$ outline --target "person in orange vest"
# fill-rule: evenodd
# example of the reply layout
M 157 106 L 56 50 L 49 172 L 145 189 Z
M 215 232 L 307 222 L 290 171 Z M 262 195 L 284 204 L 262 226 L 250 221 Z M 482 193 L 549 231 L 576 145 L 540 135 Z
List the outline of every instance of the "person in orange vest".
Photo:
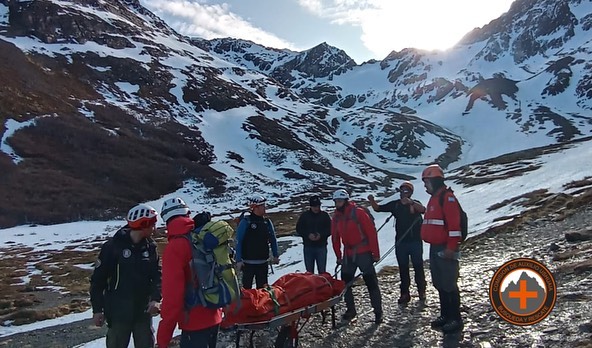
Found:
M 444 182 L 444 174 L 442 168 L 434 163 L 423 170 L 422 177 L 426 190 L 431 196 L 427 206 L 421 230 L 421 236 L 424 241 L 430 244 L 429 260 L 432 280 L 434 287 L 438 290 L 440 302 L 440 316 L 430 323 L 433 329 L 441 329 L 444 333 L 452 333 L 462 330 L 463 323 L 460 312 L 460 295 L 458 286 L 459 270 L 459 246 L 461 235 L 460 207 L 451 189 L 447 188 Z
M 331 224 L 332 245 L 337 259 L 337 263 L 342 265 L 341 276 L 343 281 L 350 283 L 354 278 L 356 270 L 359 268 L 362 274 L 369 293 L 370 301 L 374 311 L 376 324 L 380 324 L 383 319 L 382 301 L 377 276 L 374 265 L 380 258 L 379 248 L 376 228 L 365 211 L 349 200 L 349 193 L 343 189 L 339 189 L 332 194 L 336 209 Z M 347 309 L 341 318 L 347 321 L 351 320 L 357 315 L 351 286 L 348 286 L 344 297 Z M 342 242 L 344 249 L 343 259 L 341 248 Z

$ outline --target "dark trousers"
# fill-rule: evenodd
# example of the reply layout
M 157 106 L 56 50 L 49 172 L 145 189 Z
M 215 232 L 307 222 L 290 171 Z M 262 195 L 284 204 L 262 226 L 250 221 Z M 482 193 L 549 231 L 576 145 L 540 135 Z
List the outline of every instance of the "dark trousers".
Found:
M 445 292 L 447 291 L 439 291 L 440 304 L 440 308 L 441 316 L 450 320 L 462 320 L 460 312 L 460 293 L 457 291 Z
M 367 252 L 353 256 L 344 257 L 342 267 L 341 274 L 342 280 L 348 283 L 354 279 L 356 270 L 359 268 L 363 274 L 363 278 L 367 287 L 369 293 L 370 301 L 375 313 L 382 313 L 382 304 L 380 291 L 377 277 L 371 253 Z M 351 286 L 347 288 L 345 295 L 345 299 L 347 310 L 355 312 L 355 304 Z
M 402 242 L 396 245 L 395 251 L 397 260 L 399 267 L 400 277 L 401 281 L 400 286 L 401 294 L 409 294 L 410 282 L 410 273 L 409 262 L 410 258 L 413 266 L 415 282 L 420 293 L 424 293 L 426 289 L 426 283 L 423 262 L 423 246 L 421 241 L 416 242 Z
M 255 277 L 256 284 L 256 288 L 264 288 L 267 283 L 268 285 L 268 262 L 260 264 L 252 264 L 244 263 L 242 272 L 242 284 L 245 289 L 251 289 L 253 285 L 253 280 Z
M 439 251 L 443 251 L 446 247 L 445 245 L 430 245 L 430 271 L 434 286 L 439 292 L 441 315 L 450 320 L 461 320 L 460 307 L 460 294 L 457 282 L 459 277 L 459 260 L 443 258 L 437 255 Z
M 208 328 L 196 331 L 182 331 L 180 344 L 180 348 L 215 348 L 217 344 L 217 341 L 219 329 L 219 324 Z
M 327 246 L 304 246 L 304 259 L 306 271 L 314 274 L 315 264 L 316 262 L 318 274 L 326 272 L 327 256 Z
M 154 334 L 152 326 L 152 317 L 147 314 L 145 315 L 141 315 L 139 319 L 133 322 L 121 322 L 113 321 L 109 323 L 109 325 L 106 337 L 106 348 L 128 348 L 130 337 L 133 333 L 134 346 L 138 348 L 152 348 L 154 345 Z

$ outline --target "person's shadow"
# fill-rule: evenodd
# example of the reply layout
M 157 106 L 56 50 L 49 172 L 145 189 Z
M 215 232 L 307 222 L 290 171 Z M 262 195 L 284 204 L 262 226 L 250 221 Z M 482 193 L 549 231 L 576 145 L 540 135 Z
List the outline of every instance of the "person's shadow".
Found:
M 463 339 L 463 332 L 462 330 L 455 333 L 445 334 L 443 338 L 442 347 L 445 348 L 453 348 L 460 347 L 460 343 Z
M 417 343 L 413 337 L 413 333 L 423 329 L 419 321 L 417 320 L 413 320 L 406 325 L 407 329 L 403 334 L 398 336 L 395 345 L 401 347 L 415 347 Z M 455 348 L 463 346 L 461 343 L 464 337 L 463 331 L 462 330 L 458 332 L 449 334 L 443 334 L 441 348 Z M 422 312 L 430 307 L 425 301 L 421 301 L 414 304 L 402 304 L 398 305 L 401 310 L 407 309 L 416 314 Z M 442 335 L 442 333 L 438 333 L 436 334 Z

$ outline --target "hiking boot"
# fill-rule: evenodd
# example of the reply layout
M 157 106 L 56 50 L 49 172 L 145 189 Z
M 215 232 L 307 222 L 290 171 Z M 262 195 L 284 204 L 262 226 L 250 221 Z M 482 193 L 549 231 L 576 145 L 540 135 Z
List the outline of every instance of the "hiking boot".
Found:
M 375 313 L 375 324 L 381 324 L 383 321 L 383 313 L 382 311 L 378 311 L 376 312 Z
M 426 299 L 426 292 L 424 291 L 419 291 L 419 295 L 418 296 L 420 301 L 425 301 Z
M 462 320 L 451 320 L 453 321 L 449 321 L 442 326 L 441 328 L 444 333 L 454 333 L 459 331 L 463 329 L 463 324 Z
M 431 323 L 431 327 L 435 329 L 437 328 L 441 328 L 443 326 L 448 322 L 446 318 L 442 316 L 439 316 L 439 317 L 432 321 Z
M 398 300 L 398 304 L 405 304 L 410 302 L 411 298 L 409 293 L 403 293 Z
M 346 312 L 341 316 L 342 320 L 347 321 L 349 321 L 356 317 L 357 314 L 355 310 L 346 310 Z

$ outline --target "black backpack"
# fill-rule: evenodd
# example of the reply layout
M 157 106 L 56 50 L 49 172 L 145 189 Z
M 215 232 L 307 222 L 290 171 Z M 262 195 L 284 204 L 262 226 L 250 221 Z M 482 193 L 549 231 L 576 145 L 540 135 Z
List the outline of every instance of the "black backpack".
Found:
M 468 233 L 468 217 L 466 213 L 462 208 L 462 207 L 458 201 L 458 200 L 455 196 L 455 199 L 459 207 L 460 213 L 460 219 L 461 239 L 461 243 L 465 241 L 467 239 Z M 445 190 L 443 190 L 439 197 L 439 203 L 442 208 L 443 206 L 445 193 L 448 191 L 452 193 L 454 192 L 450 189 L 448 188 Z

